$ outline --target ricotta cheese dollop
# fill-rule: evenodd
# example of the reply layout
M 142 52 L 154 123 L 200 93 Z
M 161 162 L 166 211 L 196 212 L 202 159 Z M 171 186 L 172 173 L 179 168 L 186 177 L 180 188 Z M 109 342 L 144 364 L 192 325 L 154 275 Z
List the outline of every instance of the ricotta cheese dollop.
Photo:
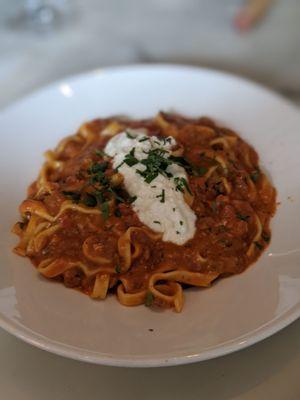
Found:
M 133 209 L 137 214 L 141 222 L 156 232 L 162 232 L 162 240 L 171 242 L 180 245 L 193 238 L 196 229 L 195 224 L 196 220 L 196 216 L 194 212 L 184 200 L 183 192 L 178 189 L 184 187 L 183 183 L 188 183 L 188 178 L 186 172 L 183 167 L 175 163 L 171 163 L 167 167 L 164 173 L 154 174 L 154 178 L 148 175 L 149 180 L 145 178 L 145 171 L 148 172 L 146 164 L 141 161 L 149 159 L 149 155 L 157 152 L 163 157 L 167 159 L 171 156 L 172 149 L 176 145 L 176 141 L 173 137 L 161 138 L 154 136 L 148 136 L 145 130 L 137 130 L 130 129 L 125 132 L 121 132 L 110 139 L 106 145 L 104 152 L 112 158 L 113 167 L 124 176 L 124 185 L 130 196 L 136 197 L 136 199 L 132 204 Z

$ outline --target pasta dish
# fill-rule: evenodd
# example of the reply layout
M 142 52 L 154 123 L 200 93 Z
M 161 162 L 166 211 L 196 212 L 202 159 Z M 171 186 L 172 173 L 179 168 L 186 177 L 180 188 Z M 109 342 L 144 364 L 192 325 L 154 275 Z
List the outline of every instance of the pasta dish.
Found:
M 21 221 L 15 224 L 13 230 L 21 239 L 14 251 L 21 256 L 28 257 L 44 277 L 62 282 L 66 287 L 75 288 L 95 299 L 105 299 L 109 293 L 115 293 L 121 305 L 132 306 L 142 304 L 174 309 L 180 313 L 184 302 L 183 290 L 189 286 L 208 287 L 217 279 L 242 272 L 259 257 L 270 242 L 270 220 L 276 209 L 276 191 L 260 168 L 258 156 L 254 149 L 232 130 L 218 126 L 208 118 L 187 118 L 179 115 L 160 112 L 154 119 L 132 120 L 120 117 L 93 120 L 82 125 L 77 133 L 62 140 L 54 150 L 45 152 L 46 160 L 36 181 L 29 186 L 27 198 L 20 205 Z

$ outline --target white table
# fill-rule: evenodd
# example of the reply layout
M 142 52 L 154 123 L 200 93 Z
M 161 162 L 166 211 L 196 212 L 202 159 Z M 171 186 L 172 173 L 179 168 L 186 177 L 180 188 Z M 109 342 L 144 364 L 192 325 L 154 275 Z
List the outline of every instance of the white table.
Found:
M 0 330 L 0 386 L 1 400 L 69 400 L 95 399 L 116 400 L 120 399 L 129 400 L 141 399 L 174 400 L 178 399 L 195 400 L 205 399 L 214 400 L 269 400 L 300 400 L 300 381 L 299 377 L 300 363 L 300 320 L 267 340 L 249 348 L 225 357 L 191 365 L 175 367 L 146 369 L 137 369 L 106 367 L 82 363 L 50 354 L 24 343 Z
M 0 0 L 0 107 L 4 107 L 17 98 L 44 84 L 64 76 L 100 66 L 145 61 L 185 61 L 217 67 L 221 66 L 232 71 L 238 71 L 280 89 L 293 92 L 293 98 L 300 103 L 300 53 L 299 49 L 300 35 L 298 18 L 292 7 L 300 3 L 296 0 L 286 0 L 279 3 L 265 23 L 249 36 L 242 38 L 235 35 L 228 24 L 240 0 L 225 0 L 231 6 L 226 9 L 225 2 L 197 0 L 149 0 L 143 4 L 140 0 L 124 0 L 120 2 L 100 0 L 74 0 L 77 10 L 77 22 L 56 34 L 38 38 L 34 35 L 22 35 L 7 31 L 1 23 L 3 7 L 11 2 Z M 300 320 L 273 337 L 242 351 L 214 360 L 186 366 L 152 369 L 130 369 L 96 366 L 70 360 L 41 351 L 17 340 L 0 329 L 0 400 L 27 400 L 138 399 L 182 399 L 191 400 L 196 399 L 223 400 L 227 399 L 300 400 Z M 198 16 L 192 7 L 199 7 L 199 3 L 205 4 Z M 207 44 L 205 39 L 209 33 L 215 42 Z M 135 25 L 124 23 L 134 16 L 136 20 Z M 273 30 L 281 23 L 285 24 L 284 30 Z M 265 58 L 261 58 L 264 48 L 268 50 Z M 211 26 L 217 26 L 220 31 L 212 30 Z M 121 3 L 122 15 L 117 14 Z M 148 19 L 144 25 L 143 14 Z M 182 27 L 181 34 L 178 33 L 178 26 Z M 209 16 L 212 25 L 206 23 Z

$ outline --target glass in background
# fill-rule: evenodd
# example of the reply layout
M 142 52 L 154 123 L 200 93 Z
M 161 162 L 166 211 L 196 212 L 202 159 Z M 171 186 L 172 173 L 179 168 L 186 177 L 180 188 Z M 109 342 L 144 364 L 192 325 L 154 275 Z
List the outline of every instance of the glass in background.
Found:
M 7 27 L 13 30 L 20 31 L 39 32 L 37 33 L 48 32 L 61 27 L 69 21 L 72 13 L 72 6 L 69 0 L 21 0 L 23 1 L 16 2 L 7 19 Z

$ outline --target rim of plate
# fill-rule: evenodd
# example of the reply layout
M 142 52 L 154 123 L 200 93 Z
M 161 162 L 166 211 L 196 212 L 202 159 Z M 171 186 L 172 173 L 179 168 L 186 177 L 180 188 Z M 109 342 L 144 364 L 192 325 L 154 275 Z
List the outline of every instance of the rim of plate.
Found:
M 232 353 L 250 346 L 267 338 L 278 332 L 292 323 L 300 317 L 300 303 L 279 316 L 269 321 L 260 327 L 250 332 L 239 338 L 234 339 L 206 349 L 198 353 L 176 356 L 149 358 L 145 359 L 143 356 L 131 358 L 129 357 L 115 356 L 91 351 L 52 340 L 12 321 L 0 313 L 0 327 L 21 340 L 40 349 L 62 356 L 72 359 L 102 365 L 122 367 L 152 367 L 173 366 L 198 362 L 215 358 Z M 137 64 L 99 68 L 77 74 L 71 75 L 53 82 L 22 96 L 18 99 L 1 108 L 0 115 L 5 112 L 21 103 L 40 95 L 49 90 L 58 88 L 62 83 L 75 84 L 84 79 L 88 80 L 103 74 L 110 74 L 134 71 L 158 70 L 189 71 L 209 74 L 232 79 L 248 85 L 255 89 L 268 95 L 276 98 L 295 110 L 295 112 L 299 112 L 299 108 L 291 101 L 269 88 L 244 77 L 215 69 L 198 67 L 181 64 L 169 64 L 165 63 L 149 64 Z

